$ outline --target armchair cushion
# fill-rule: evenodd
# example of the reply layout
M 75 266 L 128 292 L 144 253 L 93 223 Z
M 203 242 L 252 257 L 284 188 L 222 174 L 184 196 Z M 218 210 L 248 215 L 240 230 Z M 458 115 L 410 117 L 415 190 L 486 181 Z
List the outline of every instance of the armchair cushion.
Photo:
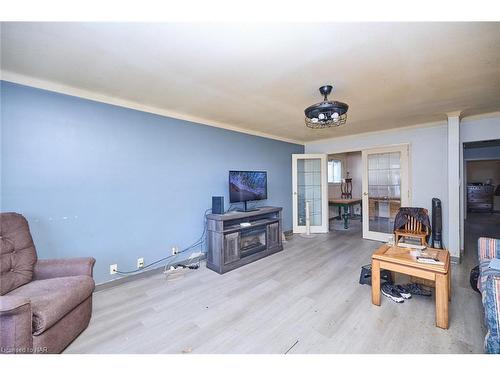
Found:
M 0 295 L 4 295 L 16 288 L 30 282 L 33 277 L 33 271 L 37 258 L 34 244 L 29 229 L 28 222 L 22 215 L 15 213 L 0 213 Z
M 5 295 L 0 297 L 0 324 L 1 328 L 0 341 L 0 354 L 5 353 L 28 353 L 32 347 L 32 334 L 31 329 L 32 315 L 30 303 L 29 299 L 22 297 Z
M 80 275 L 80 276 L 59 277 L 41 280 L 36 280 L 22 286 L 10 292 L 8 296 L 17 296 L 31 299 L 31 307 L 33 314 L 32 325 L 33 323 L 33 335 L 39 335 L 56 323 L 63 317 L 92 294 L 95 284 L 91 276 Z
M 3 296 L 0 299 L 0 317 L 9 314 L 14 313 L 25 305 L 29 305 L 30 301 L 28 298 L 16 296 Z
M 92 256 L 87 258 L 74 258 L 52 259 L 39 259 L 35 265 L 33 279 L 39 280 L 58 277 L 75 276 L 81 275 L 92 276 L 93 268 L 95 260 Z

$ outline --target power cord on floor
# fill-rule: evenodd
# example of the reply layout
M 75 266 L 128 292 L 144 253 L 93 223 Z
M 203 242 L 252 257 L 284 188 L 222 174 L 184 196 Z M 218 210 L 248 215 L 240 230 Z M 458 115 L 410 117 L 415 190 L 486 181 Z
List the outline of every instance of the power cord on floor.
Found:
M 202 235 L 194 243 L 182 250 L 176 253 L 165 257 L 148 264 L 143 267 L 134 270 L 128 271 L 116 271 L 117 274 L 125 275 L 129 274 L 133 274 L 144 271 L 146 269 L 152 266 L 162 262 L 168 260 L 199 246 L 200 246 L 200 252 L 203 253 L 203 245 L 205 242 L 205 236 L 207 228 L 207 216 L 211 208 L 205 210 L 204 215 L 204 227 Z M 165 266 L 166 269 L 172 262 L 168 262 Z
M 178 267 L 186 269 L 186 268 L 189 269 L 198 269 L 200 267 L 199 263 L 195 263 L 197 264 L 189 265 L 179 264 L 175 267 Z

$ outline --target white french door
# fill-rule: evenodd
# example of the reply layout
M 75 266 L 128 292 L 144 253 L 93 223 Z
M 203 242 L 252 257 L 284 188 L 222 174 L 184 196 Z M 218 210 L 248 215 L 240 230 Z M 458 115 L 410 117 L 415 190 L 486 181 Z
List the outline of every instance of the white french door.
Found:
M 306 233 L 307 223 L 309 223 L 310 233 L 327 233 L 329 229 L 328 216 L 328 195 L 327 172 L 327 154 L 292 154 L 292 178 L 293 184 L 292 188 L 293 196 L 293 233 Z
M 380 241 L 387 242 L 393 233 L 394 219 L 400 207 L 410 206 L 409 165 L 409 145 L 398 145 L 366 150 L 362 151 L 363 171 L 362 185 L 363 189 L 362 205 L 363 213 L 363 238 Z

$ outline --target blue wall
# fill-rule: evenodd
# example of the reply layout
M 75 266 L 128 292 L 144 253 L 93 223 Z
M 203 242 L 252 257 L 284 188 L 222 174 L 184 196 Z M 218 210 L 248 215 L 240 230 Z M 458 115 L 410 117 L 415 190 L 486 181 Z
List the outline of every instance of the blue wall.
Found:
M 464 148 L 463 154 L 464 160 L 473 159 L 496 159 L 500 158 L 500 146 L 491 146 L 489 147 Z
M 197 124 L 10 83 L 3 81 L 1 85 L 2 175 L 1 210 L 19 212 L 27 216 L 40 258 L 91 256 L 96 257 L 95 279 L 99 283 L 116 277 L 109 275 L 109 264 L 117 263 L 120 270 L 135 269 L 137 257 L 144 257 L 146 264 L 169 254 L 172 246 L 184 247 L 195 241 L 203 231 L 203 212 L 211 206 L 211 195 L 223 195 L 228 203 L 228 170 L 266 170 L 268 174 L 268 200 L 260 203 L 284 207 L 284 230 L 292 229 L 291 154 L 304 152 L 302 146 Z

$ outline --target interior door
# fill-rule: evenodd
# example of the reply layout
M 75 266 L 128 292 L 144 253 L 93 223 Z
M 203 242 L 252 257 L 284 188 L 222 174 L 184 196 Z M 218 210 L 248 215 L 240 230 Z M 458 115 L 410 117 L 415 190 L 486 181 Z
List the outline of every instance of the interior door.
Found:
M 398 145 L 362 151 L 363 169 L 363 178 L 362 182 L 363 188 L 363 238 L 386 242 L 390 239 L 393 233 L 394 219 L 400 207 L 410 205 L 409 166 L 409 150 L 408 145 Z
M 329 229 L 328 216 L 328 195 L 327 172 L 327 154 L 292 154 L 293 208 L 293 233 L 306 233 L 307 225 L 308 220 L 311 233 L 327 233 Z

